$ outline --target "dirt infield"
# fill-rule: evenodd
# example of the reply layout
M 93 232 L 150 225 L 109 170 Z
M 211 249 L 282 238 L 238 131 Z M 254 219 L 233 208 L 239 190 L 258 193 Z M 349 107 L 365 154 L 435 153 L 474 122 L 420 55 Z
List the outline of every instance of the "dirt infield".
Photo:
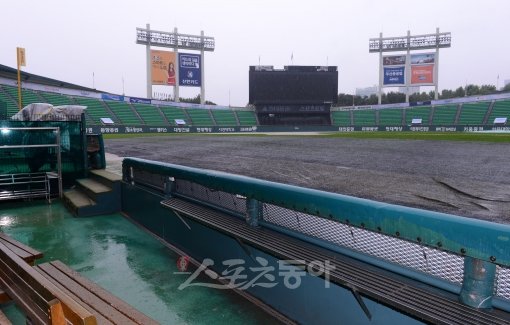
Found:
M 106 151 L 124 157 L 137 157 L 196 167 L 216 170 L 376 200 L 510 224 L 510 146 L 506 144 L 476 142 L 326 138 L 310 136 L 180 136 L 110 139 L 105 140 Z

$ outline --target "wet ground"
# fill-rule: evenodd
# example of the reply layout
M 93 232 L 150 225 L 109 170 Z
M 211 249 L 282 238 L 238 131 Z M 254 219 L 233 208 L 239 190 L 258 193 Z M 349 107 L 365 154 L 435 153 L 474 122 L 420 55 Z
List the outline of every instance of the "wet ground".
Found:
M 37 261 L 37 264 L 53 260 L 60 260 L 84 276 L 90 279 L 162 324 L 272 324 L 277 322 L 247 300 L 241 298 L 231 290 L 218 290 L 199 285 L 186 287 L 179 291 L 179 286 L 188 279 L 189 274 L 179 274 L 177 267 L 177 255 L 151 235 L 118 214 L 87 218 L 74 218 L 58 200 L 49 205 L 43 201 L 36 201 L 23 206 L 3 204 L 0 214 L 0 222 L 1 230 L 17 240 L 44 253 L 44 258 Z M 2 304 L 0 308 L 14 324 L 26 324 L 26 320 L 18 309 L 12 304 Z M 207 279 L 198 278 L 192 283 L 207 282 Z M 190 267 L 189 271 L 195 270 Z
M 510 224 L 510 146 L 506 144 L 477 142 L 411 140 L 395 140 L 328 138 L 313 136 L 185 136 L 148 137 L 105 140 L 106 152 L 123 157 L 137 157 L 202 168 L 217 170 L 285 183 L 381 201 Z

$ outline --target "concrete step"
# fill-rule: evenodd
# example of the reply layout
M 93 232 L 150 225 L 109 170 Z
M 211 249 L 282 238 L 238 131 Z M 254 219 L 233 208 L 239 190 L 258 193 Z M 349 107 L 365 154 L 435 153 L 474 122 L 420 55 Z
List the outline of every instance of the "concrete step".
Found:
M 109 192 L 112 190 L 111 187 L 109 187 L 98 181 L 90 178 L 86 178 L 88 179 L 78 179 L 75 181 L 79 184 L 78 185 L 90 191 L 95 194 Z
M 122 176 L 105 170 L 100 169 L 102 170 L 91 170 L 89 173 L 89 177 L 111 188 L 120 188 L 120 184 L 122 180 Z
M 97 170 L 91 170 L 90 173 L 99 177 L 100 177 L 104 178 L 113 182 L 118 181 L 120 182 L 122 180 L 122 176 L 105 170 L 103 169 L 99 169 Z
M 81 208 L 89 206 L 96 205 L 96 202 L 93 200 L 83 192 L 76 189 L 70 189 L 72 190 L 65 191 L 63 196 L 64 196 L 65 201 L 75 208 Z

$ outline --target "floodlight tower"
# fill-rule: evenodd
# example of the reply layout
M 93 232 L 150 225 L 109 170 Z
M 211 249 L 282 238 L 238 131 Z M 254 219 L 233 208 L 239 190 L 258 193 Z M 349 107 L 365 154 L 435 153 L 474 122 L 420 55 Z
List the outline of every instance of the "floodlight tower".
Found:
M 411 36 L 410 31 L 408 31 L 406 36 L 383 38 L 381 32 L 379 38 L 369 38 L 369 53 L 379 53 L 379 78 L 378 103 L 381 104 L 382 92 L 382 87 L 402 86 L 406 86 L 406 102 L 409 102 L 409 87 L 412 85 L 435 86 L 435 99 L 438 100 L 438 77 L 439 55 L 439 48 L 444 48 L 451 47 L 451 32 L 446 32 L 440 33 L 438 27 L 435 34 L 430 34 Z M 414 55 L 410 51 L 423 50 L 428 49 L 435 49 L 435 53 L 422 53 Z M 383 57 L 383 52 L 404 52 L 405 50 L 406 54 Z
M 136 44 L 146 45 L 147 69 L 147 98 L 152 98 L 152 86 L 151 63 L 151 46 L 165 47 L 174 49 L 176 56 L 179 49 L 183 49 L 195 51 L 200 51 L 201 90 L 201 103 L 205 104 L 205 81 L 204 76 L 205 72 L 204 65 L 204 55 L 205 51 L 214 51 L 215 47 L 215 40 L 213 37 L 205 36 L 203 31 L 198 35 L 179 34 L 176 27 L 173 32 L 166 32 L 151 30 L 150 28 L 150 24 L 146 24 L 146 28 L 137 28 Z M 176 81 L 174 87 L 174 96 L 176 101 L 179 101 L 179 67 L 176 70 Z M 178 61 L 178 66 L 181 64 Z

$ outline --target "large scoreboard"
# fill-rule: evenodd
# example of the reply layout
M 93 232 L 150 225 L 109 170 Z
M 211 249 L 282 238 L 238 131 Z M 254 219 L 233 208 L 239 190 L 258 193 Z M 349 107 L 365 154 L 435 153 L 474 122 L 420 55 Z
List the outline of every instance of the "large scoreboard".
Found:
M 338 96 L 338 72 L 336 66 L 285 66 L 284 69 L 277 70 L 270 66 L 250 66 L 249 77 L 249 103 L 254 105 L 265 104 L 311 104 L 336 103 Z
M 286 66 L 282 69 L 275 69 L 271 66 L 250 66 L 249 75 L 249 103 L 255 107 L 259 123 L 263 125 L 330 125 L 330 106 L 338 101 L 338 72 L 336 66 Z

